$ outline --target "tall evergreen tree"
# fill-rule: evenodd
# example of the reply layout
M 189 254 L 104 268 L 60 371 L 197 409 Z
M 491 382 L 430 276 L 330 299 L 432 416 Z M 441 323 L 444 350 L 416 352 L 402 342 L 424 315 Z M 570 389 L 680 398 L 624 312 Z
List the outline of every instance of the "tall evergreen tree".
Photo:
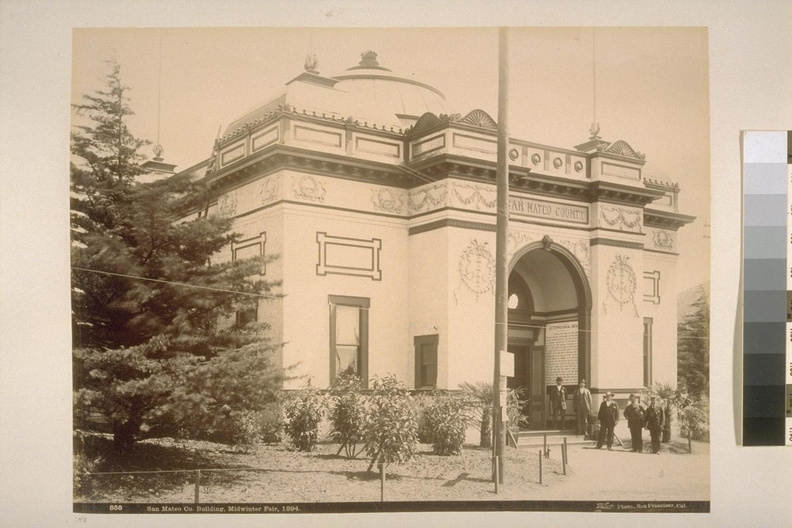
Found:
M 145 173 L 139 149 L 148 143 L 134 137 L 125 121 L 131 114 L 126 87 L 121 83 L 119 66 L 112 63 L 105 89 L 83 97 L 83 102 L 73 107 L 89 123 L 75 127 L 71 140 L 72 264 L 74 374 L 76 427 L 81 427 L 87 410 L 98 410 L 112 421 L 116 448 L 127 451 L 143 435 L 170 434 L 183 428 L 204 436 L 231 426 L 235 418 L 245 412 L 258 410 L 275 399 L 284 375 L 282 369 L 273 367 L 270 356 L 274 348 L 265 338 L 266 324 L 233 324 L 233 315 L 239 310 L 253 307 L 270 295 L 272 284 L 258 279 L 261 260 L 215 262 L 219 253 L 236 239 L 229 220 L 213 216 L 184 220 L 208 199 L 207 191 L 183 178 L 176 177 L 151 183 L 137 183 L 136 177 Z
M 699 287 L 696 291 L 697 298 L 691 305 L 692 309 L 678 325 L 678 377 L 690 395 L 695 397 L 708 396 L 709 390 L 709 303 L 707 294 L 703 287 Z

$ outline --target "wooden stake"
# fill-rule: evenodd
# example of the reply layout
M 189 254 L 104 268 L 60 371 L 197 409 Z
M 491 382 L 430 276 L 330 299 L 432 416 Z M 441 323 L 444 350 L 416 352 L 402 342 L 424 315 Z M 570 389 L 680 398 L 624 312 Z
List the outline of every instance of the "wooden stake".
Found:
M 386 478 L 384 462 L 380 462 L 380 470 L 381 492 L 381 502 L 384 502 L 385 498 L 385 484 Z
M 539 451 L 539 484 L 542 485 L 543 483 L 543 455 L 541 451 Z
M 565 444 L 561 446 L 561 464 L 563 465 L 564 469 L 564 475 L 566 475 L 566 442 L 563 443 Z
M 200 474 L 200 470 L 196 470 L 195 487 L 195 505 L 199 504 L 199 496 L 200 478 L 201 478 Z

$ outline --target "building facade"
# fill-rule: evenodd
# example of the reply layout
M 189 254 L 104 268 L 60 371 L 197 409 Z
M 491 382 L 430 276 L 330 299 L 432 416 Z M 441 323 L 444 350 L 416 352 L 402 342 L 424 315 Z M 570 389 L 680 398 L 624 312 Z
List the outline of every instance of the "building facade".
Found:
M 217 200 L 197 215 L 216 214 L 231 218 L 242 237 L 226 257 L 239 259 L 255 255 L 276 256 L 262 271 L 263 278 L 280 281 L 281 299 L 261 301 L 255 317 L 271 324 L 273 340 L 284 343 L 277 361 L 296 366 L 294 374 L 310 377 L 314 386 L 327 387 L 340 372 L 353 371 L 364 379 L 392 374 L 412 388 L 457 389 L 462 382 L 491 381 L 493 372 L 496 196 L 496 123 L 485 111 L 473 109 L 463 114 L 450 114 L 441 91 L 381 67 L 374 52 L 365 52 L 359 65 L 331 78 L 317 73 L 314 59 L 306 60 L 305 72 L 288 82 L 282 95 L 232 122 L 216 142 L 211 159 L 187 170 L 214 189 Z M 650 179 L 645 173 L 645 157 L 624 141 L 606 142 L 593 129 L 589 141 L 568 149 L 510 138 L 509 246 L 509 342 L 506 366 L 510 387 L 524 387 L 531 398 L 529 420 L 542 426 L 549 415 L 548 390 L 560 375 L 569 386 L 584 378 L 595 395 L 611 390 L 621 397 L 657 382 L 677 382 L 677 231 L 694 218 L 678 212 L 678 185 Z

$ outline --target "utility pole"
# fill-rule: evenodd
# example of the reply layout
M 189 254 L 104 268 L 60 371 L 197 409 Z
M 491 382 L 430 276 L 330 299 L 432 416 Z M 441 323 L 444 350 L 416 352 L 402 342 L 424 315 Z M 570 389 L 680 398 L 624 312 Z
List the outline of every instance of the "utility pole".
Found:
M 493 468 L 495 469 L 496 487 L 504 482 L 504 457 L 506 433 L 503 417 L 506 404 L 506 378 L 501 375 L 501 356 L 506 353 L 508 337 L 508 308 L 507 304 L 508 288 L 508 264 L 507 259 L 509 168 L 507 153 L 508 149 L 508 28 L 500 27 L 499 32 L 499 78 L 497 136 L 497 187 L 496 264 L 495 327 L 495 342 L 493 392 Z

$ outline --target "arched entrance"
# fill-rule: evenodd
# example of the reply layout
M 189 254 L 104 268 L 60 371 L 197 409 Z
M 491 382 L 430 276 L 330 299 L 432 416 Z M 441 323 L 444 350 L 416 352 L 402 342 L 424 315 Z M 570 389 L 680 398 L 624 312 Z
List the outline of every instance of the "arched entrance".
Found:
M 514 355 L 514 376 L 507 378 L 507 386 L 511 389 L 523 388 L 523 398 L 529 399 L 524 415 L 531 429 L 546 428 L 549 418 L 549 392 L 558 377 L 562 377 L 569 396 L 580 379 L 590 380 L 590 332 L 591 292 L 585 273 L 574 255 L 564 247 L 546 237 L 540 242 L 532 243 L 515 253 L 510 263 L 509 286 L 509 323 L 508 352 Z M 567 420 L 573 419 L 571 402 L 569 402 Z

